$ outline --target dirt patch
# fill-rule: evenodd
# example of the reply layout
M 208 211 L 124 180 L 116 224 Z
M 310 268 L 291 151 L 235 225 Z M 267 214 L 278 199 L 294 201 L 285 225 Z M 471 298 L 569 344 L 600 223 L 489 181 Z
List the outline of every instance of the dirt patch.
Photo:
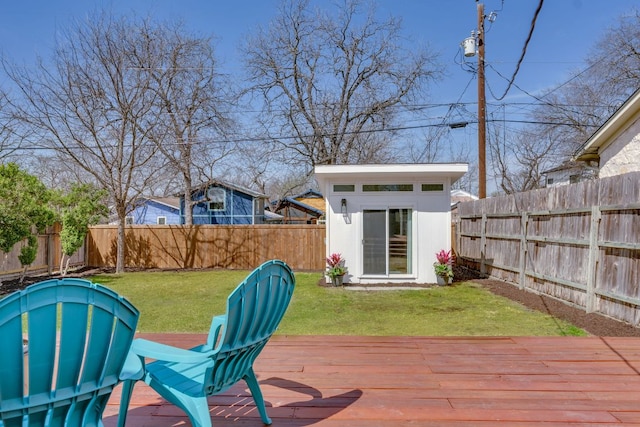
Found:
M 0 298 L 17 290 L 21 290 L 30 285 L 38 282 L 50 279 L 56 279 L 63 278 L 59 275 L 53 275 L 41 274 L 43 275 L 25 276 L 24 280 L 21 282 L 19 278 L 6 279 L 1 282 L 0 289 Z M 69 273 L 63 277 L 73 278 L 84 278 L 95 275 L 113 272 L 113 269 L 101 269 L 84 267 L 86 268 L 80 268 Z

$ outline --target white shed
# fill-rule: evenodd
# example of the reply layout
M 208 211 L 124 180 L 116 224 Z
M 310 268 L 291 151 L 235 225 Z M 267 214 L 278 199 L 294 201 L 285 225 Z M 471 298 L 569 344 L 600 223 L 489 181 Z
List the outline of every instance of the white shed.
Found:
M 344 282 L 365 284 L 386 283 L 436 283 L 436 278 L 433 267 L 436 251 L 451 249 L 451 212 L 450 186 L 467 172 L 468 164 L 455 163 L 449 164 L 316 165 L 315 176 L 326 202 L 326 240 L 327 256 L 333 253 L 341 253 L 349 270 Z

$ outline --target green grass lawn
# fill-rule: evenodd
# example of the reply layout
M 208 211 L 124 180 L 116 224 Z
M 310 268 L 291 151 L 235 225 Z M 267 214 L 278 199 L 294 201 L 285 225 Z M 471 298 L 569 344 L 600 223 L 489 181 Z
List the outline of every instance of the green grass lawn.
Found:
M 330 288 L 317 286 L 321 273 L 296 273 L 297 284 L 290 306 L 278 330 L 278 334 L 307 335 L 390 335 L 439 336 L 544 336 L 587 335 L 584 331 L 567 323 L 536 311 L 532 311 L 510 300 L 495 295 L 472 283 L 458 283 L 451 286 L 419 290 L 387 291 L 356 291 L 343 288 Z M 224 314 L 227 296 L 249 272 L 241 271 L 215 270 L 198 272 L 142 272 L 94 276 L 92 280 L 107 286 L 128 298 L 141 312 L 139 332 L 190 332 L 207 333 L 212 315 Z

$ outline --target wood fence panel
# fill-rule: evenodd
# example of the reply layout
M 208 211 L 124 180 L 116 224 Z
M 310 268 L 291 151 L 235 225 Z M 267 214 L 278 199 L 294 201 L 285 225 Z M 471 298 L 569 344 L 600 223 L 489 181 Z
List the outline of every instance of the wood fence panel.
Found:
M 130 268 L 158 268 L 162 269 L 209 268 L 250 269 L 269 259 L 281 259 L 297 270 L 314 271 L 324 270 L 325 264 L 325 225 L 259 225 L 251 226 L 197 225 L 193 226 L 171 225 L 162 226 L 152 225 L 136 225 L 127 227 L 125 234 L 126 247 L 125 252 L 125 267 Z M 90 226 L 88 241 L 88 264 L 97 267 L 114 267 L 116 258 L 117 226 Z
M 636 325 L 640 325 L 640 172 L 523 193 L 509 196 L 462 203 L 458 205 L 459 220 L 456 232 L 460 262 L 531 291 L 552 296 L 589 311 L 595 311 Z
M 38 250 L 35 261 L 27 269 L 29 275 L 51 273 L 58 271 L 62 254 L 61 250 L 60 235 L 61 228 L 60 224 L 55 224 L 48 228 L 45 233 L 38 236 Z M 6 257 L 6 262 L 3 269 L 2 267 L 4 259 L 0 261 L 0 280 L 13 278 L 19 276 L 23 270 L 18 257 L 20 253 L 23 243 L 17 243 L 9 254 L 0 254 L 0 256 Z M 86 247 L 83 245 L 71 258 L 69 262 L 69 267 L 75 267 L 84 265 L 86 252 Z

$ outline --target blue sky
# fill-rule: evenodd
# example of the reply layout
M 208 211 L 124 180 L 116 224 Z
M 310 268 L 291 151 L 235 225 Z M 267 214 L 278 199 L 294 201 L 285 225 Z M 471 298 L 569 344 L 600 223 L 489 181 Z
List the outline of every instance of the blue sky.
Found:
M 31 61 L 36 52 L 46 57 L 51 51 L 56 31 L 63 29 L 71 18 L 81 18 L 97 8 L 106 8 L 118 13 L 150 14 L 164 19 L 173 17 L 183 19 L 188 27 L 194 31 L 217 36 L 219 53 L 230 74 L 238 67 L 237 45 L 243 35 L 249 32 L 258 24 L 266 25 L 276 12 L 279 0 L 76 0 L 24 0 L 19 2 L 4 2 L 0 20 L 0 48 L 6 55 L 18 60 Z M 594 42 L 608 26 L 613 25 L 617 17 L 640 6 L 637 0 L 546 0 L 538 19 L 535 32 L 516 83 L 527 91 L 534 92 L 564 81 L 570 69 L 580 68 Z M 428 43 L 441 54 L 441 61 L 447 68 L 448 77 L 434 87 L 431 102 L 452 102 L 457 100 L 470 76 L 455 63 L 460 44 L 477 25 L 476 0 L 377 0 L 381 16 L 388 14 L 402 17 L 405 36 L 419 43 Z M 487 60 L 505 75 L 510 77 L 521 50 L 539 0 L 484 0 L 485 14 L 497 10 L 497 18 L 488 30 L 486 37 Z M 494 92 L 503 92 L 506 82 L 488 69 L 487 79 Z M 334 0 L 315 0 L 315 4 L 328 5 Z M 475 99 L 475 88 L 470 86 L 468 99 Z
M 26 0 L 4 3 L 0 19 L 0 50 L 14 60 L 31 62 L 37 53 L 45 57 L 51 54 L 56 32 L 64 28 L 73 17 L 81 19 L 96 9 L 106 8 L 116 13 L 135 13 L 142 16 L 151 15 L 162 19 L 179 18 L 194 32 L 216 36 L 218 56 L 224 63 L 223 73 L 235 74 L 241 71 L 237 47 L 242 37 L 258 25 L 266 25 L 276 13 L 281 0 Z M 638 0 L 546 0 L 537 21 L 535 31 L 516 81 L 517 86 L 535 95 L 566 80 L 571 70 L 582 69 L 590 49 L 607 28 L 614 25 L 619 17 L 640 7 Z M 449 104 L 460 101 L 470 103 L 477 101 L 477 84 L 473 75 L 457 64 L 461 59 L 460 43 L 477 27 L 477 2 L 473 0 L 377 0 L 379 16 L 394 15 L 402 18 L 404 32 L 409 43 L 427 43 L 440 54 L 440 60 L 446 69 L 446 76 L 426 93 L 422 103 Z M 483 0 L 485 12 L 498 11 L 493 24 L 487 22 L 486 45 L 486 62 L 508 78 L 512 74 L 521 51 L 539 0 Z M 506 87 L 506 80 L 487 68 L 487 102 L 493 103 L 491 92 L 500 96 Z M 469 126 L 464 129 L 451 131 L 453 140 L 473 151 L 476 139 L 476 128 Z M 514 87 L 503 102 L 508 103 L 533 102 L 532 98 Z M 521 119 L 519 107 L 505 107 L 505 114 L 515 119 Z M 432 122 L 440 121 L 446 110 L 429 112 Z M 334 0 L 312 0 L 313 4 L 329 6 Z M 463 113 L 455 113 L 451 121 L 470 119 Z M 470 113 L 475 113 L 476 107 L 471 104 L 468 108 Z

